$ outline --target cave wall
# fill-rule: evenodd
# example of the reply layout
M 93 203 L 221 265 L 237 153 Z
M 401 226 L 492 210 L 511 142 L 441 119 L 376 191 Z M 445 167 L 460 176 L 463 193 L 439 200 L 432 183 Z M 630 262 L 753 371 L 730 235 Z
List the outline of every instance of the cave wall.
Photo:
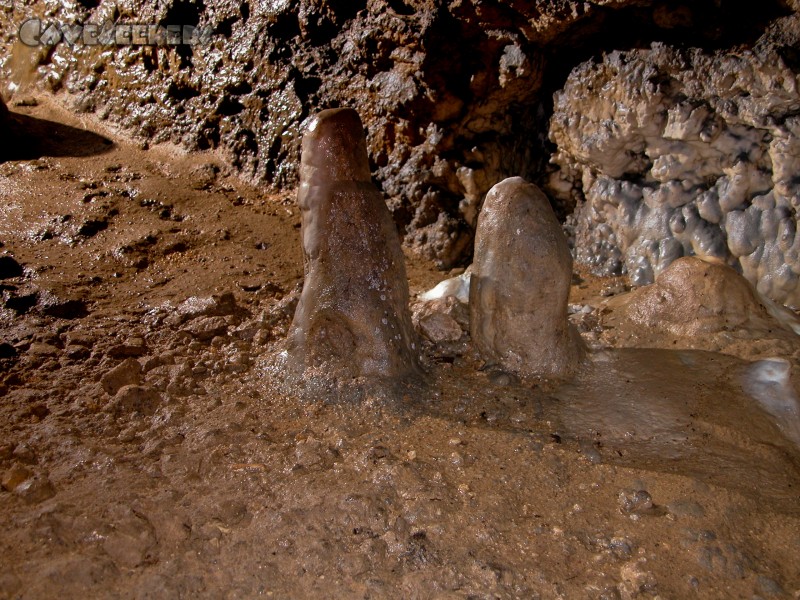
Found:
M 628 273 L 634 285 L 648 284 L 679 256 L 694 255 L 733 266 L 758 287 L 760 292 L 781 302 L 800 307 L 800 237 L 797 233 L 800 187 L 800 65 L 772 44 L 762 43 L 752 48 L 707 53 L 697 49 L 683 51 L 657 44 L 651 49 L 608 54 L 600 63 L 588 62 L 575 69 L 557 96 L 549 135 L 558 147 L 552 162 L 560 168 L 552 174 L 549 189 L 554 196 L 577 204 L 568 224 L 574 229 L 576 258 L 604 274 Z
M 551 1 L 407 0 L 215 0 L 167 0 L 155 3 L 138 0 L 83 0 L 77 1 L 21 0 L 0 7 L 6 95 L 24 93 L 26 86 L 39 86 L 62 94 L 76 111 L 94 112 L 150 143 L 172 142 L 190 149 L 220 149 L 241 175 L 273 187 L 296 186 L 300 134 L 308 117 L 320 108 L 348 105 L 357 108 L 366 126 L 371 166 L 407 244 L 445 268 L 469 260 L 476 216 L 486 190 L 509 174 L 542 181 L 552 147 L 546 137 L 554 93 L 575 65 L 608 50 L 647 47 L 653 39 L 714 49 L 753 43 L 771 23 L 791 15 L 795 8 L 780 0 L 766 0 L 755 6 L 743 0 L 672 2 L 648 0 Z M 214 29 L 213 42 L 195 46 L 87 46 L 62 42 L 50 47 L 29 48 L 15 39 L 19 24 L 32 15 L 61 23 L 105 21 L 195 25 Z M 565 217 L 577 202 L 575 194 L 563 194 L 557 208 Z

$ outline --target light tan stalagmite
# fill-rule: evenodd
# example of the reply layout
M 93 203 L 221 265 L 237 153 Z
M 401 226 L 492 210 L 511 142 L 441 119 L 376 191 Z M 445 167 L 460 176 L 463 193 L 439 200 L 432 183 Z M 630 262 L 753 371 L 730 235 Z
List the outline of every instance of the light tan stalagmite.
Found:
M 305 268 L 304 286 L 289 334 L 289 355 L 296 370 L 310 375 L 343 379 L 362 377 L 395 378 L 412 374 L 418 371 L 416 344 L 409 311 L 409 293 L 403 256 L 397 231 L 382 197 L 371 181 L 364 130 L 358 114 L 351 108 L 323 110 L 311 121 L 303 138 L 298 202 L 302 212 L 302 240 Z
M 567 305 L 572 273 L 572 260 L 567 241 L 547 198 L 537 187 L 515 176 L 497 184 L 488 193 L 478 218 L 470 291 L 470 326 L 472 339 L 484 359 L 490 364 L 511 372 L 523 378 L 568 376 L 576 368 L 583 353 L 583 347 L 578 335 L 569 325 L 567 319 Z

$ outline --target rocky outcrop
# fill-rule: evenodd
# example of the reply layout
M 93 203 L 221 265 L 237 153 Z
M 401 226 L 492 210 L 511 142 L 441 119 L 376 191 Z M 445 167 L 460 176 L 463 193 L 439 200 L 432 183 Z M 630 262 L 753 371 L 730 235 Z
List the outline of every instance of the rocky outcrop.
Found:
M 192 46 L 90 46 L 63 40 L 51 47 L 27 47 L 10 34 L 0 43 L 5 51 L 4 75 L 15 89 L 34 81 L 52 90 L 66 90 L 77 111 L 94 111 L 150 143 L 172 142 L 190 149 L 221 148 L 242 175 L 277 186 L 294 186 L 297 182 L 300 138 L 308 118 L 319 109 L 347 105 L 357 109 L 367 128 L 371 171 L 380 183 L 407 244 L 445 267 L 469 258 L 477 211 L 488 188 L 509 175 L 535 179 L 546 157 L 545 139 L 551 94 L 574 65 L 602 50 L 637 47 L 654 39 L 681 40 L 700 45 L 721 45 L 753 40 L 770 20 L 787 10 L 782 0 L 764 0 L 755 11 L 743 0 L 676 2 L 661 0 L 536 1 L 355 0 L 237 1 L 166 0 L 155 4 L 143 0 L 52 3 L 35 0 L 0 11 L 0 30 L 14 33 L 28 16 L 38 16 L 55 23 L 94 22 L 178 24 L 212 28 L 213 41 Z
M 791 337 L 796 323 L 790 312 L 774 305 L 760 296 L 750 283 L 726 265 L 702 260 L 696 257 L 682 257 L 665 269 L 654 285 L 635 290 L 618 301 L 620 314 L 616 318 L 629 321 L 665 336 L 699 337 L 722 333 L 745 331 L 751 334 L 755 333 L 767 337 L 776 335 L 780 332 Z
M 598 315 L 602 344 L 615 347 L 658 348 L 673 350 L 695 349 L 728 354 L 747 360 L 754 360 L 793 355 L 799 339 L 800 323 L 796 314 L 759 294 L 752 284 L 730 267 L 711 260 L 694 257 L 680 257 L 664 270 L 653 284 L 608 298 L 601 306 Z
M 770 299 L 800 306 L 800 240 L 797 211 L 800 207 L 800 118 L 800 70 L 794 54 L 777 50 L 773 40 L 766 36 L 754 49 L 708 53 L 697 49 L 684 51 L 657 44 L 650 50 L 610 53 L 600 62 L 585 62 L 572 72 L 563 90 L 557 94 L 549 136 L 558 147 L 552 160 L 559 169 L 551 177 L 549 190 L 562 201 L 576 206 L 571 222 L 577 259 L 606 274 L 628 273 L 634 285 L 648 284 L 675 259 L 688 254 L 711 258 L 733 266 Z

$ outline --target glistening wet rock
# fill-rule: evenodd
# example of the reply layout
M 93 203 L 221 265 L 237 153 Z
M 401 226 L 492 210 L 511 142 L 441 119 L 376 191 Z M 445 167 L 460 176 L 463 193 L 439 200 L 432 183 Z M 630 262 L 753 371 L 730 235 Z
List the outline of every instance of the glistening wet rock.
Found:
M 289 334 L 289 352 L 296 370 L 302 372 L 311 369 L 315 375 L 340 379 L 363 377 L 393 378 L 406 376 L 418 370 L 414 335 L 408 306 L 409 296 L 404 260 L 396 230 L 382 197 L 371 181 L 363 126 L 355 110 L 343 108 L 322 111 L 312 120 L 304 137 L 298 202 L 302 211 L 302 241 L 305 269 L 304 286 Z
M 597 312 L 600 335 L 604 342 L 624 347 L 638 347 L 709 350 L 734 355 L 749 361 L 796 353 L 800 343 L 800 321 L 794 313 L 759 294 L 753 285 L 731 267 L 696 257 L 682 257 L 674 262 L 659 275 L 655 283 L 608 299 Z M 613 340 L 604 332 L 617 331 Z
M 406 244 L 446 267 L 467 259 L 477 210 L 489 187 L 511 173 L 534 177 L 546 158 L 542 133 L 554 84 L 563 81 L 562 70 L 573 61 L 621 47 L 645 47 L 654 39 L 676 39 L 683 45 L 739 46 L 763 29 L 765 23 L 789 10 L 783 0 L 765 0 L 755 5 L 708 0 L 674 3 L 627 0 L 520 2 L 445 2 L 441 0 L 381 0 L 345 2 L 331 0 L 265 1 L 218 0 L 203 3 L 186 0 L 56 3 L 32 0 L 0 13 L 0 30 L 16 32 L 25 20 L 45 14 L 54 23 L 187 23 L 214 30 L 213 42 L 177 47 L 171 59 L 151 61 L 146 45 L 120 44 L 97 49 L 65 40 L 34 53 L 13 35 L 0 40 L 5 80 L 17 86 L 26 82 L 69 93 L 63 97 L 80 112 L 95 111 L 150 144 L 172 142 L 196 151 L 218 148 L 245 177 L 283 187 L 295 185 L 302 124 L 315 106 L 355 106 L 369 130 L 368 153 L 398 223 L 407 226 Z M 203 187 L 214 181 L 213 172 L 199 173 L 193 185 Z
M 38 303 L 40 312 L 45 315 L 66 320 L 84 318 L 88 313 L 88 309 L 84 300 L 77 298 L 61 298 L 47 291 L 39 294 Z
M 488 363 L 523 377 L 558 377 L 567 375 L 576 368 L 583 351 L 578 335 L 567 322 L 568 300 L 572 271 L 572 260 L 566 238 L 546 196 L 534 185 L 516 177 L 507 179 L 493 187 L 488 194 L 478 219 L 474 259 L 470 287 L 470 326 L 472 338 L 479 351 Z

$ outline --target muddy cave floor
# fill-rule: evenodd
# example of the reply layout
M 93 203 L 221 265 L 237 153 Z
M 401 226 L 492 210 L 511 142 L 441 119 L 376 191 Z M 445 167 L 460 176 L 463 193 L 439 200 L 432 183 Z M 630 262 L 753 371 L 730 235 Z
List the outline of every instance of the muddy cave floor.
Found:
M 300 217 L 292 194 L 268 195 L 228 175 L 215 156 L 140 147 L 41 98 L 13 107 L 34 138 L 23 159 L 0 163 L 0 241 L 25 271 L 1 280 L 4 307 L 0 313 L 0 598 L 253 598 L 621 598 L 652 597 L 800 598 L 800 455 L 788 428 L 762 411 L 741 385 L 751 363 L 730 355 L 694 350 L 696 339 L 664 340 L 673 349 L 613 348 L 598 353 L 571 385 L 526 387 L 481 370 L 474 357 L 428 353 L 429 384 L 394 401 L 323 402 L 283 392 L 266 362 L 288 326 L 302 271 L 298 237 Z M 576 274 L 572 302 L 598 308 L 608 294 L 624 291 L 621 282 Z M 411 293 L 429 289 L 446 275 L 409 255 Z M 780 356 L 797 365 L 800 347 L 757 340 L 751 357 Z M 636 339 L 637 331 L 599 324 L 602 340 Z

